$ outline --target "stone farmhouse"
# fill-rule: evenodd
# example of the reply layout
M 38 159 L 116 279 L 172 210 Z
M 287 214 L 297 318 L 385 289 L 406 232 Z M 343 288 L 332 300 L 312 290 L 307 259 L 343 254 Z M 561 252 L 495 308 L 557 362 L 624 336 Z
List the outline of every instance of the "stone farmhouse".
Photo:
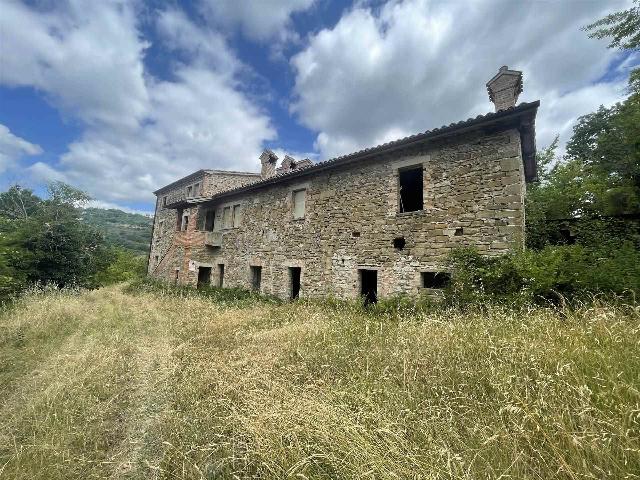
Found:
M 155 191 L 157 197 L 148 275 L 180 284 L 249 288 L 284 298 L 330 296 L 347 299 L 362 295 L 369 301 L 399 293 L 417 294 L 425 289 L 441 289 L 449 279 L 446 260 L 449 252 L 458 246 L 474 246 L 486 255 L 498 255 L 524 245 L 524 199 L 526 183 L 536 180 L 535 119 L 539 102 L 515 104 L 522 89 L 522 73 L 504 67 L 486 84 L 495 112 L 317 163 L 286 156 L 278 167 L 278 157 L 269 149 L 260 154 L 261 173 L 214 170 L 200 170 Z

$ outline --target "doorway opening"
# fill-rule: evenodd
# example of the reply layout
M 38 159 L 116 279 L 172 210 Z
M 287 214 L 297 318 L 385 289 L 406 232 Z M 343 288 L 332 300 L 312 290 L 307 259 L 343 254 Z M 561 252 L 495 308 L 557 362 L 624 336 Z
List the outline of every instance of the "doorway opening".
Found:
M 218 287 L 222 288 L 224 285 L 224 281 L 225 265 L 223 264 L 218 264 Z
M 211 271 L 211 267 L 205 267 L 199 266 L 198 271 L 197 288 L 201 288 L 202 286 L 206 286 L 210 285 Z
M 301 281 L 301 267 L 289 267 L 290 287 L 290 299 L 295 299 L 299 298 L 300 289 Z
M 252 266 L 250 267 L 251 275 L 251 285 L 253 290 L 256 291 L 260 291 L 261 283 L 261 277 L 262 267 L 260 266 Z
M 377 302 L 377 270 L 363 269 L 359 269 L 360 281 L 360 293 L 364 300 L 365 305 L 373 304 Z

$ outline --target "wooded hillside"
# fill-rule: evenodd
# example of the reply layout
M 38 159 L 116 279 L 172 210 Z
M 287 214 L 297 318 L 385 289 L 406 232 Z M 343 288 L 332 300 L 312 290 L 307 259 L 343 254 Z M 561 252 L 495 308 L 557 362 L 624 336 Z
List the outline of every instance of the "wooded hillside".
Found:
M 115 209 L 88 208 L 83 210 L 82 215 L 84 222 L 94 227 L 103 234 L 107 243 L 130 250 L 136 253 L 146 255 L 148 252 L 153 222 L 153 218 L 141 214 L 129 213 Z

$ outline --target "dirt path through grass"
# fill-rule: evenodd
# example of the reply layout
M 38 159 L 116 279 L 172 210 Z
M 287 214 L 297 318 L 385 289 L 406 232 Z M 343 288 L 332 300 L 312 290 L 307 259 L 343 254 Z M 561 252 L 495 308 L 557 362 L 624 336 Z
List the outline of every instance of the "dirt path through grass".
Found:
M 576 312 L 536 309 L 520 313 L 497 307 L 470 312 L 430 311 L 370 312 L 349 304 L 299 302 L 279 305 L 252 297 L 218 294 L 215 301 L 184 290 L 125 291 L 120 286 L 88 292 L 54 292 L 28 296 L 0 318 L 0 479 L 336 479 L 412 478 L 418 479 L 533 478 L 637 478 L 640 470 L 640 309 L 626 305 L 590 305 Z
M 0 478 L 72 478 L 75 472 L 98 478 L 147 478 L 159 461 L 161 439 L 156 437 L 159 423 L 170 401 L 168 385 L 173 367 L 170 319 L 150 306 L 148 298 L 126 295 L 118 287 L 74 295 L 58 294 L 33 298 L 29 308 L 17 310 L 5 326 L 4 345 L 13 355 L 25 357 L 23 361 L 3 364 L 2 377 L 11 377 L 0 404 L 0 446 L 3 454 L 0 466 Z M 79 458 L 69 452 L 78 446 L 89 447 Z M 48 348 L 52 343 L 56 344 L 55 351 Z M 43 469 L 31 470 L 41 464 Z

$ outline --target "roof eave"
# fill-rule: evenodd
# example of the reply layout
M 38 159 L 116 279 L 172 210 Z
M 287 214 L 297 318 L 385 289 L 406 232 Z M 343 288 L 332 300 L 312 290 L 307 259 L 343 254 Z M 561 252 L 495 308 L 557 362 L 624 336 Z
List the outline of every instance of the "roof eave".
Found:
M 264 187 L 283 181 L 287 181 L 312 174 L 347 165 L 375 156 L 391 152 L 395 150 L 408 147 L 422 142 L 435 140 L 461 134 L 478 129 L 517 118 L 530 119 L 530 128 L 534 128 L 535 115 L 540 104 L 539 100 L 522 104 L 515 107 L 436 129 L 382 145 L 343 156 L 334 158 L 309 167 L 272 177 L 231 190 L 221 192 L 209 198 L 208 201 L 199 203 L 210 204 L 227 197 Z M 530 134 L 531 140 L 527 142 L 526 159 L 523 147 L 523 162 L 528 162 L 531 166 L 525 166 L 525 177 L 527 182 L 535 181 L 535 130 Z M 522 121 L 513 126 L 522 130 Z

